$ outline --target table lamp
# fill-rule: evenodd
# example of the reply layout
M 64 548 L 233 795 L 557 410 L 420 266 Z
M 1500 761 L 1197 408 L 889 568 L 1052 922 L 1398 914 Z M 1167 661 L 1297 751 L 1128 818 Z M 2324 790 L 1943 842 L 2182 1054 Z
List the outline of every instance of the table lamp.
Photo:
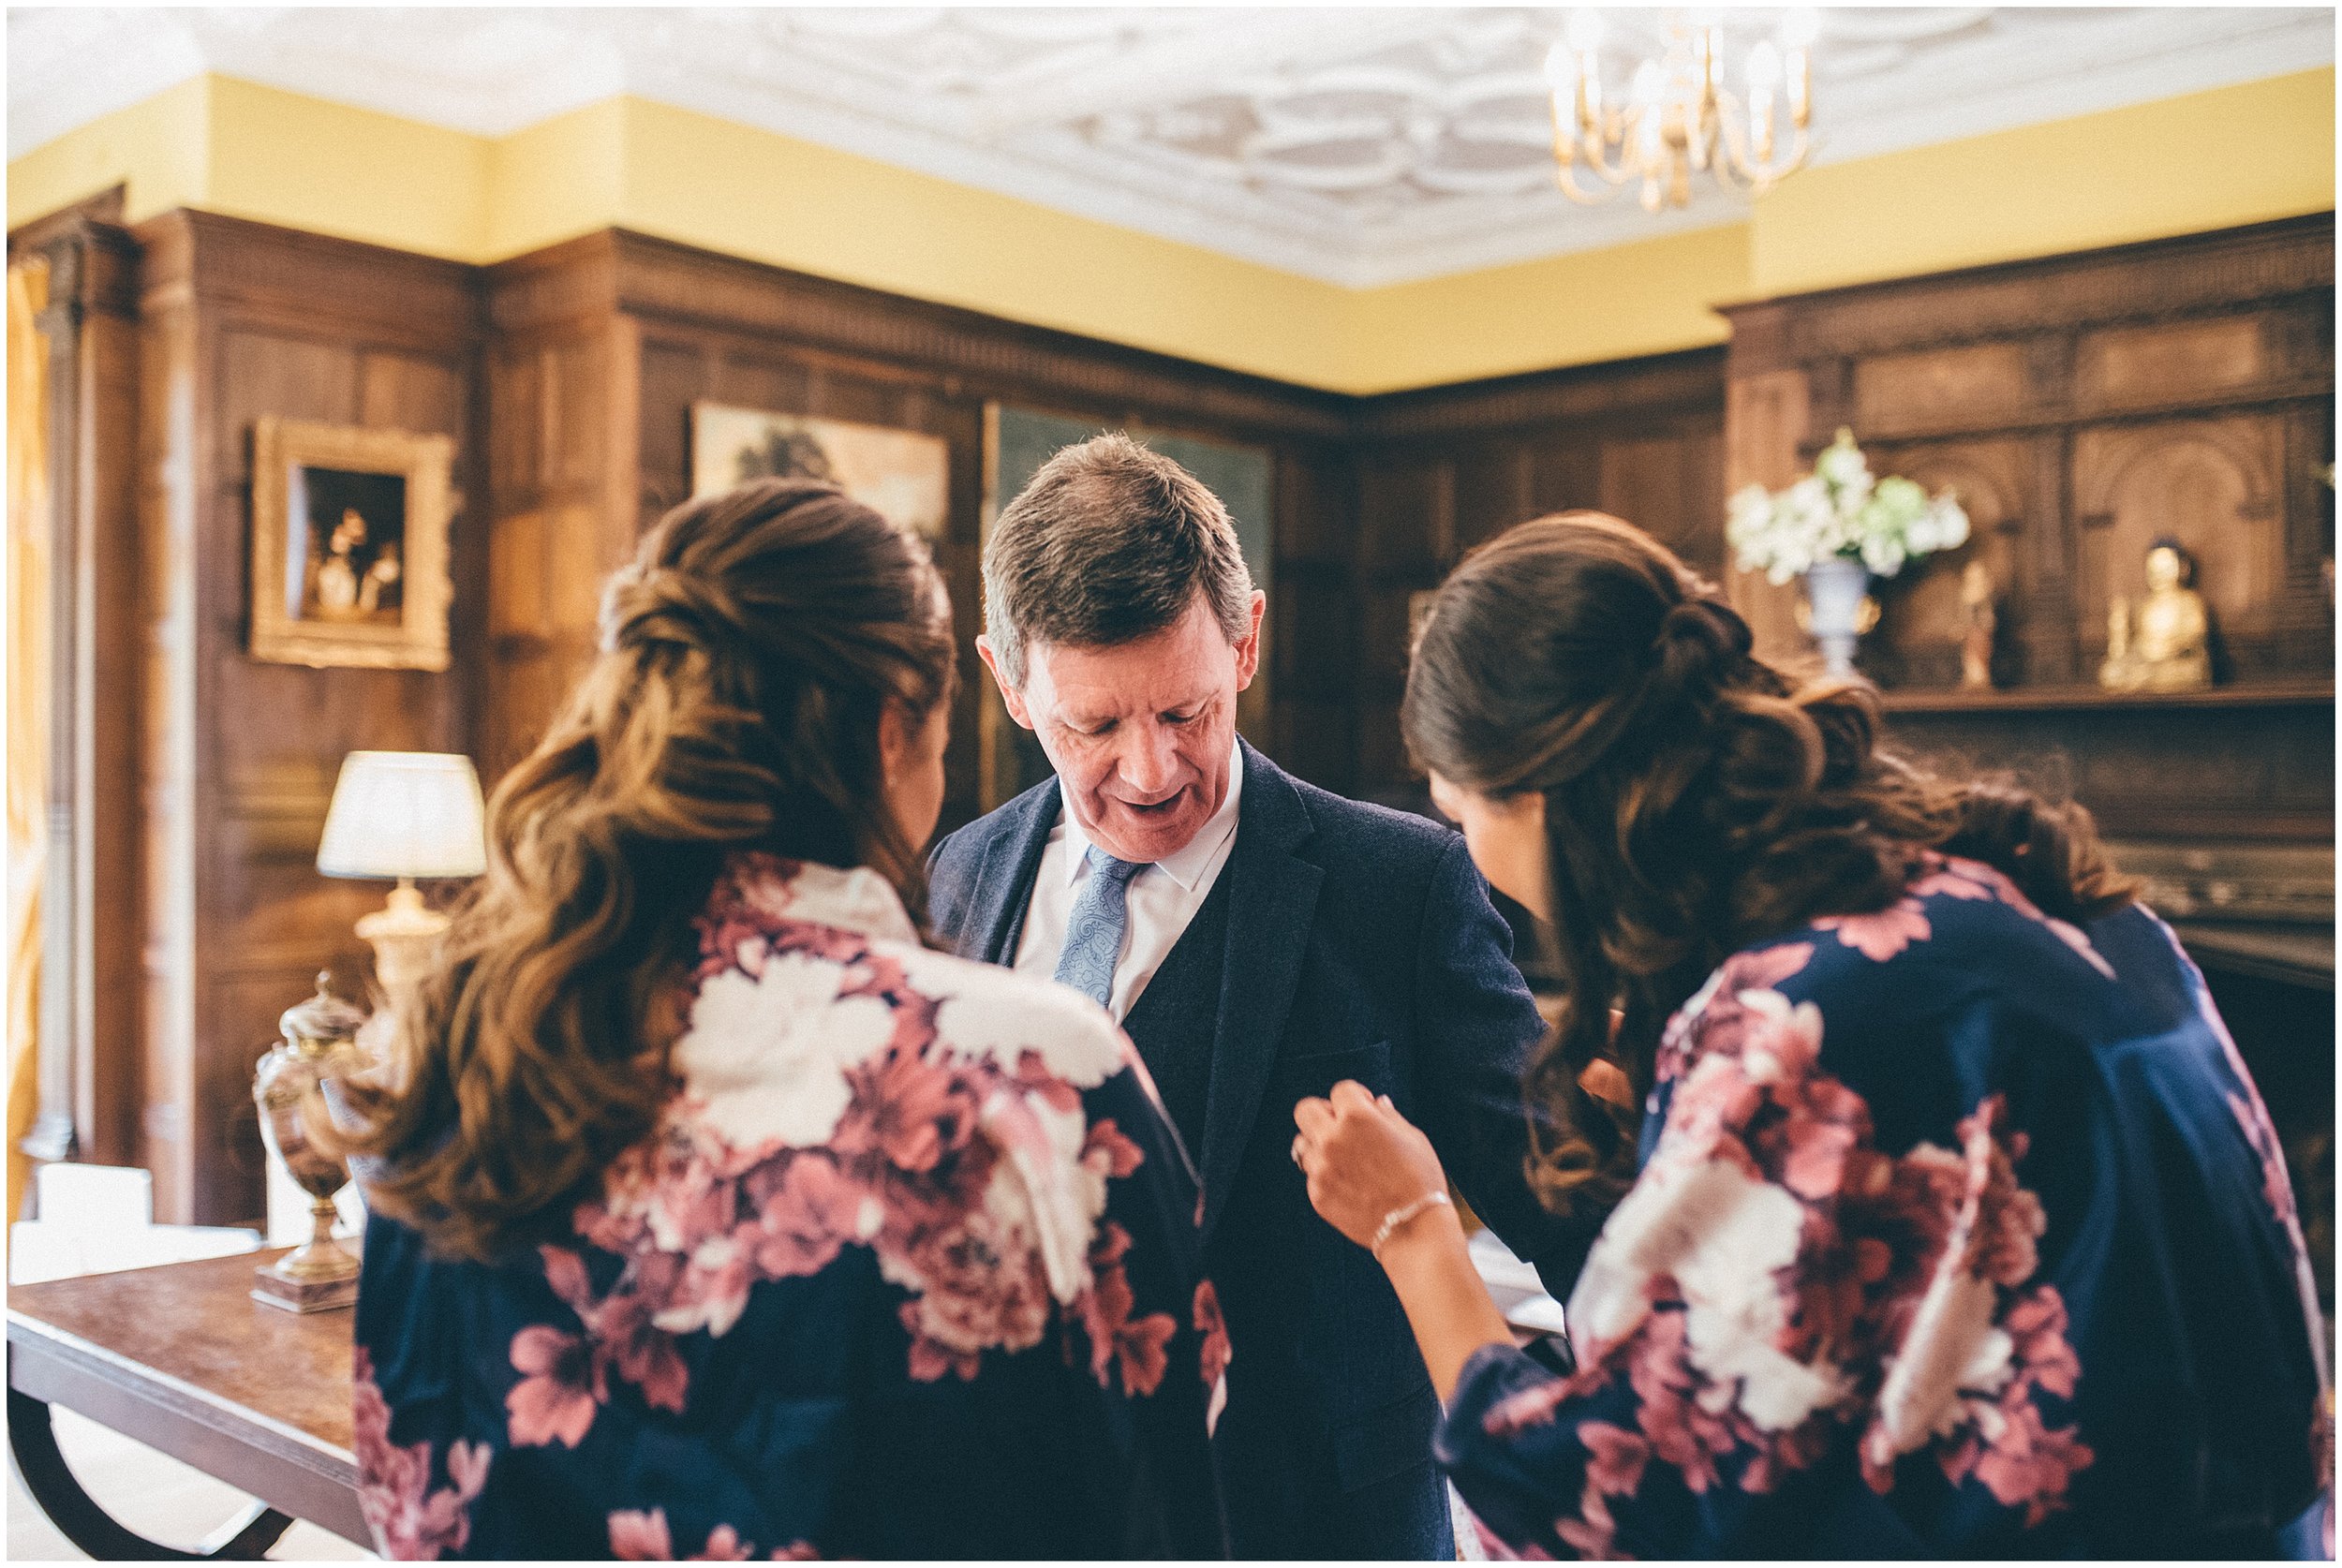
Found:
M 397 880 L 385 908 L 359 920 L 355 931 L 374 947 L 378 981 L 386 995 L 396 996 L 421 977 L 449 917 L 425 908 L 414 879 L 472 877 L 485 870 L 482 797 L 473 763 L 461 754 L 359 750 L 347 755 L 339 774 L 318 853 L 318 869 L 330 877 Z

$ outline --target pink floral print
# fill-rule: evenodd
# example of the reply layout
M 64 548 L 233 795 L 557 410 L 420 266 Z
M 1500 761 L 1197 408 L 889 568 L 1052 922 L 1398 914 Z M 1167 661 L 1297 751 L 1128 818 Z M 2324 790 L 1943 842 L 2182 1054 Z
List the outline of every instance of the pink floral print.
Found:
M 1811 923 L 1817 929 L 1834 932 L 1845 945 L 1875 962 L 1887 962 L 1913 943 L 1930 939 L 1931 927 L 1920 901 L 1906 896 L 1886 910 L 1871 913 L 1822 918 Z
M 585 1339 L 541 1324 L 523 1326 L 512 1341 L 509 1358 L 525 1378 L 507 1396 L 510 1441 L 517 1447 L 558 1443 L 573 1449 L 582 1442 L 607 1393 L 604 1360 Z
M 2043 914 L 2008 878 L 1972 861 L 1923 855 L 1901 900 L 1878 912 L 1817 921 L 1788 940 L 1730 956 L 1670 1020 L 1656 1055 L 1649 1157 L 1591 1253 L 1568 1309 L 1579 1369 L 1564 1379 L 1500 1346 L 1466 1368 L 1442 1443 L 1462 1494 L 1516 1548 L 1583 1555 L 1799 1556 L 1807 1520 L 1781 1493 L 1792 1475 L 1835 1521 L 1902 1553 L 1915 1538 L 1945 1555 L 2134 1553 L 2168 1516 L 2174 1546 L 2232 1539 L 2233 1519 L 2202 1520 L 2141 1465 L 2131 1428 L 2105 1424 L 2135 1364 L 2204 1326 L 2154 1318 L 2170 1304 L 2108 1299 L 2109 1249 L 2280 1273 L 2301 1276 L 2303 1345 L 2279 1293 L 2246 1290 L 2201 1373 L 2208 1404 L 2241 1364 L 2253 1373 L 2233 1395 L 2311 1419 L 2308 1454 L 2273 1435 L 2228 1486 L 2267 1485 L 2272 1542 L 2290 1542 L 2318 1477 L 2330 1484 L 2322 1346 L 2279 1146 L 2249 1075 L 2175 939 L 2144 910 L 2115 910 L 2090 935 Z M 2167 1144 L 2203 1157 L 2204 1214 L 2225 1216 L 2234 1235 L 2155 1235 L 2158 1200 L 2131 1194 L 2131 1164 L 2156 1161 Z M 2120 997 L 2079 975 L 2058 946 L 2021 940 L 2027 921 L 2109 977 L 2111 952 L 2140 967 Z M 1889 1501 L 1877 1513 L 1826 1501 L 1842 1477 Z M 2221 1427 L 2181 1411 L 2173 1422 L 2235 1442 L 2234 1408 Z M 2182 976 L 2200 1018 L 2168 1013 Z M 2170 969 L 2157 971 L 2151 932 L 2163 932 Z M 2050 1252 L 2053 1201 L 2068 1239 Z M 2035 1137 L 2057 1137 L 2054 1161 L 2035 1152 Z
M 1135 1305 L 1123 1261 L 1131 1244 L 1128 1233 L 1118 1223 L 1109 1221 L 1102 1230 L 1089 1256 L 1094 1286 L 1075 1304 L 1090 1344 L 1091 1369 L 1103 1386 L 1111 1386 L 1111 1373 L 1119 1368 L 1126 1391 L 1137 1395 L 1150 1395 L 1161 1383 L 1166 1365 L 1165 1345 L 1178 1328 L 1170 1314 L 1158 1311 L 1134 1320 L 1131 1315 Z
M 2094 1457 L 2071 1428 L 2047 1427 L 2033 1395 L 2041 1391 L 2069 1401 L 2075 1393 L 2081 1367 L 2065 1337 L 2067 1319 L 2060 1293 L 2047 1282 L 2025 1288 L 2038 1266 L 2036 1242 L 2047 1223 L 2039 1201 L 2017 1183 L 2013 1169 L 2027 1146 L 2026 1135 L 2005 1131 L 2005 1099 L 1994 1094 L 1961 1123 L 1959 1201 L 1924 1292 L 1912 1306 L 1904 1340 L 1887 1363 L 1888 1376 L 1861 1446 L 1865 1478 L 1879 1492 L 1891 1488 L 1891 1465 L 1905 1453 L 1933 1443 L 1948 1478 L 1956 1483 L 1974 1472 L 2004 1504 L 2024 1507 L 2029 1528 L 2063 1504 L 2068 1479 Z M 1949 1161 L 1931 1148 L 1928 1161 L 1941 1171 Z
M 733 1526 L 724 1523 L 713 1528 L 703 1548 L 686 1558 L 678 1558 L 674 1548 L 668 1520 L 662 1507 L 646 1511 L 614 1511 L 609 1516 L 608 1527 L 612 1558 L 620 1561 L 749 1561 L 756 1556 L 753 1548 L 741 1543 Z M 784 1560 L 784 1553 L 775 1552 L 772 1560 Z
M 449 1487 L 431 1487 L 432 1444 L 426 1442 L 399 1447 L 390 1442 L 391 1412 L 374 1378 L 370 1354 L 363 1345 L 353 1351 L 353 1446 L 358 1468 L 361 1508 L 384 1558 L 401 1561 L 431 1561 L 463 1548 L 469 1537 L 469 1506 L 485 1486 L 491 1453 L 485 1444 L 458 1440 L 451 1444 L 445 1459 Z
M 1169 1538 L 1201 1548 L 1220 1538 L 1208 1436 L 1229 1351 L 1215 1299 L 1182 1263 L 1162 1200 L 1185 1214 L 1187 1172 L 1149 1168 L 1171 1135 L 1154 1123 L 1131 1046 L 1086 998 L 925 949 L 894 893 L 878 876 L 740 853 L 729 859 L 697 923 L 699 958 L 677 1006 L 669 1096 L 651 1135 L 615 1158 L 557 1240 L 489 1270 L 495 1340 L 448 1365 L 441 1347 L 483 1332 L 468 1305 L 403 1341 L 398 1371 L 416 1430 L 461 1417 L 443 1391 L 474 1376 L 500 1422 L 485 1442 L 455 1442 L 435 1476 L 433 1444 L 390 1445 L 390 1403 L 363 1382 L 357 1410 L 368 1516 L 390 1548 L 423 1557 L 558 1539 L 564 1555 L 717 1561 L 811 1558 L 810 1539 L 755 1540 L 772 1515 L 811 1522 L 823 1543 L 941 1541 L 915 1501 L 874 1510 L 864 1469 L 847 1489 L 818 1461 L 757 1477 L 758 1498 L 719 1523 L 658 1489 L 719 1475 L 749 1440 L 773 1455 L 835 1453 L 842 1441 L 885 1448 L 889 1423 L 995 1411 L 992 1393 L 964 1400 L 949 1385 L 980 1381 L 1003 1357 L 1036 1351 L 1049 1359 L 1006 1388 L 1060 1416 L 1068 1400 L 1148 1400 L 1100 1426 L 1118 1434 L 1068 1488 L 1126 1487 Z M 372 1298 L 431 1319 L 439 1264 L 420 1235 L 383 1217 L 384 1247 L 369 1247 Z M 985 1541 L 1050 1540 L 1046 1497 L 1030 1528 L 990 1520 Z M 488 1515 L 472 1511 L 497 1449 L 514 1450 Z M 536 1516 L 546 1497 L 610 1499 L 585 1517 Z M 857 1418 L 858 1389 L 941 1383 L 913 1401 L 879 1398 Z M 1015 1438 L 1043 1453 L 1075 1440 L 1038 1420 Z M 360 1322 L 361 1339 L 408 1334 L 382 1309 Z M 934 1458 L 903 1444 L 907 1486 Z M 659 1464 L 636 1457 L 655 1433 Z
M 1223 1376 L 1231 1358 L 1230 1343 L 1216 1290 L 1212 1282 L 1208 1280 L 1199 1282 L 1195 1294 L 1193 1309 L 1194 1326 L 1203 1336 L 1203 1347 L 1200 1365 L 1202 1377 L 1207 1385 L 1216 1385 Z
M 1911 894 L 1919 897 L 1935 895 L 1969 899 L 1993 898 L 2047 927 L 2107 979 L 2116 978 L 2112 965 L 2093 947 L 2086 935 L 2069 922 L 2046 916 L 2002 871 L 1982 863 L 1959 857 L 1949 857 L 1931 851 L 1921 859 L 1923 875 L 1912 884 Z
M 1112 1037 L 1072 1057 L 1077 1076 L 1070 1079 L 1038 1049 L 962 1049 L 942 1026 L 943 1009 L 968 1003 L 922 990 L 914 957 L 805 916 L 841 895 L 835 887 L 808 896 L 808 869 L 753 855 L 738 857 L 700 924 L 702 1003 L 677 1053 L 683 1088 L 658 1139 L 615 1165 L 599 1200 L 581 1206 L 574 1222 L 581 1235 L 630 1260 L 629 1269 L 589 1332 L 629 1334 L 622 1376 L 638 1368 L 679 1394 L 683 1373 L 661 1359 L 656 1337 L 702 1329 L 719 1336 L 736 1320 L 756 1282 L 817 1273 L 848 1246 L 870 1247 L 884 1276 L 910 1293 L 899 1309 L 915 1379 L 974 1378 L 986 1350 L 1019 1351 L 1039 1343 L 1059 1309 L 1103 1338 L 1099 1360 L 1119 1367 L 1131 1392 L 1148 1392 L 1160 1378 L 1167 1314 L 1130 1321 L 1113 1237 L 1093 1231 L 1108 1180 L 1129 1176 L 1143 1156 L 1109 1119 L 1081 1130 L 1069 1147 L 1057 1129 L 1079 1122 L 1079 1089 L 1136 1059 Z M 721 984 L 737 1001 L 773 983 L 793 1007 L 842 1011 L 853 1049 L 837 1055 L 835 1035 L 796 1050 L 815 1030 L 803 1021 L 765 1072 L 785 1074 L 799 1098 L 837 1097 L 818 1146 L 800 1146 L 734 1103 L 759 1061 L 753 1044 L 713 1033 L 704 997 Z M 713 1021 L 735 1032 L 763 1014 L 725 1003 Z M 532 1415 L 551 1388 L 529 1395 Z M 575 1398 L 557 1408 L 573 1424 Z M 699 1068 L 715 1087 L 698 1093 Z
M 1696 1496 L 1727 1484 L 1757 1495 L 1819 1460 L 1839 1429 L 1864 1423 L 1865 1474 L 1883 1490 L 1901 1453 L 1932 1443 L 1953 1482 L 1972 1473 L 2035 1520 L 2062 1505 L 2068 1479 L 2092 1458 L 2068 1427 L 2050 1427 L 2033 1399 L 2037 1391 L 2070 1399 L 2079 1375 L 2053 1286 L 2032 1284 L 2042 1207 L 2014 1176 L 2024 1138 L 1999 1134 L 1997 1098 L 1962 1123 L 1963 1150 L 1920 1145 L 1900 1158 L 1877 1150 L 1865 1101 L 1820 1066 L 1822 1013 L 1772 989 L 1732 988 L 1729 978 L 1701 1012 L 1659 1141 L 1639 1181 L 1607 1224 L 1571 1303 L 1583 1371 L 1531 1387 L 1491 1408 L 1482 1425 L 1492 1436 L 1518 1432 L 1623 1378 L 1634 1392 L 1634 1427 L 1591 1420 L 1578 1428 L 1589 1457 L 1578 1517 L 1559 1522 L 1560 1538 L 1585 1556 L 1610 1552 L 1617 1499 L 1636 1495 L 1651 1464 L 1668 1465 Z

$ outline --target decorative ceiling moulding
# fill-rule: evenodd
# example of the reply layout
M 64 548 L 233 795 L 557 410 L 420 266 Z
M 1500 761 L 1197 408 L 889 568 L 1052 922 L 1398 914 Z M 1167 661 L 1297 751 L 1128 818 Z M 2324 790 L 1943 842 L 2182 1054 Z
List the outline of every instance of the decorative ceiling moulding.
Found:
M 1521 7 L 1086 8 L 358 8 L 13 9 L 10 14 L 9 156 L 207 70 L 491 138 L 622 93 L 798 139 L 1328 283 L 1366 288 L 1608 246 L 1744 219 L 1747 202 L 1712 191 L 1658 218 L 1628 205 L 1576 209 L 1554 188 L 1549 108 L 1540 66 L 1563 25 L 1560 11 Z M 2333 13 L 2305 7 L 1828 7 L 1814 55 L 1815 168 L 2332 64 Z M 1660 12 L 1617 7 L 1606 30 L 1623 60 L 1659 38 Z

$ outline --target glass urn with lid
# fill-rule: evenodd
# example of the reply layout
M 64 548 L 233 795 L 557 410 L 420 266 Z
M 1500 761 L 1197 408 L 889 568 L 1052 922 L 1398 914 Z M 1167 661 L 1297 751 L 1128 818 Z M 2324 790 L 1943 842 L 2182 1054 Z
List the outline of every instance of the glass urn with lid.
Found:
M 334 1196 L 349 1179 L 346 1162 L 319 1146 L 310 1130 L 332 1125 L 321 1084 L 354 1072 L 362 1061 L 356 1035 L 368 1014 L 329 990 L 330 973 L 319 973 L 316 996 L 286 1011 L 280 1017 L 281 1041 L 258 1060 L 253 1090 L 263 1139 L 270 1152 L 312 1201 L 313 1232 L 307 1243 L 259 1271 L 253 1295 L 260 1301 L 299 1311 L 315 1311 L 354 1303 L 360 1262 L 331 1235 L 337 1213 Z

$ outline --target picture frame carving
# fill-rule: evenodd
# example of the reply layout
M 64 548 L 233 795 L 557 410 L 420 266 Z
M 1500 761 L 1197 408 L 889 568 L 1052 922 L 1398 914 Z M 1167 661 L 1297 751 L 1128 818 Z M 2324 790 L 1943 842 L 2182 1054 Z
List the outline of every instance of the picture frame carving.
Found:
M 450 436 L 264 418 L 254 425 L 250 530 L 250 658 L 307 666 L 446 671 L 449 666 L 449 535 L 455 497 L 451 484 L 455 442 Z

